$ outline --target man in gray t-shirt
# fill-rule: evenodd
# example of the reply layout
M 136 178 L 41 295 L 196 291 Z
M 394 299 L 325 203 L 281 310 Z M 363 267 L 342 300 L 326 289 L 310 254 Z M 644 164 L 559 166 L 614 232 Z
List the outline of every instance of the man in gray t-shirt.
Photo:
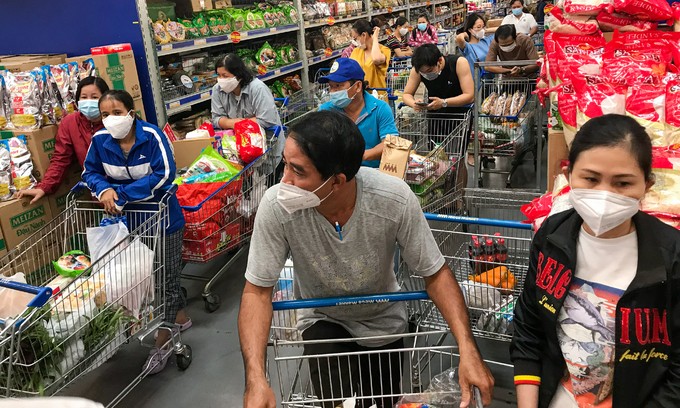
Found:
M 428 293 L 449 324 L 460 348 L 461 354 L 459 373 L 465 400 L 469 400 L 470 386 L 475 384 L 482 390 L 484 404 L 490 403 L 493 378 L 481 359 L 472 336 L 462 293 L 436 244 L 415 196 L 403 181 L 370 168 L 360 168 L 364 145 L 363 137 L 354 123 L 343 115 L 328 111 L 312 113 L 292 128 L 284 150 L 285 171 L 282 182 L 267 191 L 258 208 L 246 272 L 246 282 L 239 315 L 239 332 L 246 373 L 245 407 L 274 407 L 274 398 L 264 375 L 264 356 L 272 313 L 272 291 L 289 254 L 294 262 L 294 292 L 297 299 L 393 292 L 400 290 L 394 271 L 394 253 L 397 243 L 410 271 L 424 278 Z M 406 304 L 399 302 L 303 310 L 298 313 L 298 328 L 305 340 L 341 338 L 357 338 L 355 344 L 329 344 L 304 346 L 307 355 L 374 350 L 390 350 L 403 347 L 403 340 L 365 339 L 407 332 Z M 337 384 L 338 379 L 381 377 L 372 387 L 382 389 L 384 394 L 399 394 L 401 363 L 399 352 L 382 361 L 351 364 L 328 360 L 321 363 L 310 363 L 310 375 L 317 396 L 330 401 L 323 406 L 336 406 L 341 398 L 351 396 L 347 383 Z M 391 407 L 395 400 L 384 397 L 377 406 Z M 373 374 L 357 375 L 368 367 L 373 367 Z

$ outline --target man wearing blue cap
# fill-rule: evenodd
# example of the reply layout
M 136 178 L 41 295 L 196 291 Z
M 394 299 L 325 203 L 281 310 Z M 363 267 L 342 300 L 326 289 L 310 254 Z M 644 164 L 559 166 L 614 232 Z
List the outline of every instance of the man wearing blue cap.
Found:
M 365 73 L 356 61 L 348 58 L 340 58 L 333 63 L 329 75 L 320 78 L 319 83 L 329 83 L 331 100 L 321 105 L 318 110 L 336 110 L 342 112 L 355 122 L 364 138 L 366 146 L 362 165 L 378 169 L 384 145 L 383 140 L 388 135 L 397 135 L 398 131 L 395 124 L 392 111 L 387 103 L 374 97 L 366 91 L 366 85 L 364 81 Z

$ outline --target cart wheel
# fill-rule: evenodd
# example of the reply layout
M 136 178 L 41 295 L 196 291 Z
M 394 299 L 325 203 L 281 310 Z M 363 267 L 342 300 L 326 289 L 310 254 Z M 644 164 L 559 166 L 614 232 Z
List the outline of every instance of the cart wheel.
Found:
M 204 298 L 205 308 L 209 313 L 212 313 L 219 309 L 221 302 L 219 295 L 214 294 L 210 294 Z
M 192 359 L 192 350 L 190 346 L 184 343 L 184 351 L 181 353 L 176 355 L 176 360 L 177 366 L 180 371 L 184 371 L 191 365 Z
M 186 288 L 185 287 L 181 287 L 181 291 L 184 298 L 187 299 L 188 297 L 188 293 Z

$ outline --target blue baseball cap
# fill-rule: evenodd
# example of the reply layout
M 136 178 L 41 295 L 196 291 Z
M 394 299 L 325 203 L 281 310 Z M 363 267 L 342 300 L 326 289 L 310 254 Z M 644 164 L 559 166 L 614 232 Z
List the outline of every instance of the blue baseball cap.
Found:
M 324 84 L 330 81 L 337 82 L 343 82 L 351 80 L 364 80 L 365 74 L 358 62 L 349 58 L 339 58 L 332 64 L 329 74 L 318 79 L 318 82 Z

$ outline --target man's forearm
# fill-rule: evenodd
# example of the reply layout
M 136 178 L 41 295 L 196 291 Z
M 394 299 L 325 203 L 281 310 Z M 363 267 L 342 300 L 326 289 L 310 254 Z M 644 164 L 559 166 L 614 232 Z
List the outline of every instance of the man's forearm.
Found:
M 239 336 L 246 375 L 246 385 L 254 381 L 266 379 L 265 370 L 265 360 L 267 340 L 272 318 L 272 313 L 271 295 L 267 298 L 258 292 L 258 288 L 254 290 L 254 286 L 247 283 L 243 293 L 239 312 L 238 321 Z
M 461 289 L 454 277 L 452 272 L 448 266 L 444 265 L 436 274 L 430 277 L 426 278 L 426 288 L 429 296 L 435 304 L 448 324 L 454 336 L 462 354 L 467 354 L 469 350 L 477 351 L 475 342 L 470 327 L 469 318 Z
M 511 69 L 503 67 L 497 66 L 489 66 L 483 68 L 488 72 L 490 72 L 496 74 L 503 74 L 508 73 L 512 70 Z
M 363 160 L 380 160 L 382 156 L 382 153 L 384 149 L 384 141 L 372 148 L 364 151 Z

